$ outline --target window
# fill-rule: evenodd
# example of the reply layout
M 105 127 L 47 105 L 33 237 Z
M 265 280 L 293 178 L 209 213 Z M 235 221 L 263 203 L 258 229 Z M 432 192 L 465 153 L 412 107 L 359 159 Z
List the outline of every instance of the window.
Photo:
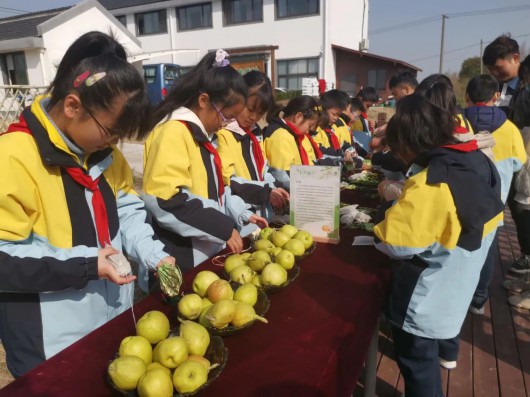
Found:
M 278 87 L 287 89 L 289 91 L 302 90 L 302 78 L 318 78 L 319 68 L 319 58 L 310 58 L 308 59 L 301 59 L 283 60 L 277 62 Z
M 176 9 L 177 12 L 178 28 L 179 31 L 205 28 L 212 27 L 212 8 L 211 3 L 202 3 L 184 7 L 180 7 Z
M 127 24 L 127 22 L 126 15 L 119 15 L 117 16 L 114 17 L 123 25 L 126 26 Z
M 144 79 L 146 84 L 152 84 L 156 82 L 156 66 L 144 65 Z
M 386 86 L 386 69 L 380 69 L 378 70 L 372 69 L 368 71 L 368 86 L 373 87 L 377 90 L 385 90 Z
M 167 20 L 166 9 L 150 12 L 135 14 L 136 28 L 138 36 L 154 34 L 167 33 Z
M 0 54 L 0 66 L 4 83 L 4 84 L 9 85 L 28 85 L 29 83 L 28 79 L 26 61 L 24 52 L 15 52 L 13 53 Z
M 357 75 L 356 74 L 352 74 L 348 75 L 343 75 L 340 81 L 340 90 L 345 92 L 351 95 L 352 96 L 354 96 L 358 89 L 357 84 Z
M 319 14 L 319 0 L 276 0 L 276 18 L 284 18 L 301 16 Z
M 263 21 L 263 0 L 223 0 L 224 25 L 228 25 L 252 22 Z

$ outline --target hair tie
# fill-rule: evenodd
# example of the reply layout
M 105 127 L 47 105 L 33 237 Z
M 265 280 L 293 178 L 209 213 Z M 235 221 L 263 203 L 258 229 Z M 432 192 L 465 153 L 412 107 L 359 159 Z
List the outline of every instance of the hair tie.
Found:
M 322 106 L 318 105 L 319 106 L 314 106 L 313 109 L 315 111 L 321 112 L 322 110 Z
M 213 64 L 213 67 L 224 67 L 229 65 L 230 63 L 228 59 L 229 55 L 227 52 L 222 49 L 218 49 L 216 52 L 215 60 Z

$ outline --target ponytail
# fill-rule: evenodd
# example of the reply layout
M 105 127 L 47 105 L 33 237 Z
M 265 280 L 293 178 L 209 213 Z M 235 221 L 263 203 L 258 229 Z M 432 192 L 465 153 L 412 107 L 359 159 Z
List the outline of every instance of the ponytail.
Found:
M 191 70 L 187 73 L 177 78 L 172 88 L 167 96 L 156 108 L 153 116 L 151 128 L 152 128 L 175 110 L 181 107 L 191 108 L 197 104 L 199 96 L 203 93 L 208 94 L 210 100 L 220 106 L 229 107 L 240 101 L 241 97 L 246 99 L 247 95 L 247 86 L 242 76 L 233 67 L 229 65 L 227 59 L 216 60 L 216 52 L 210 52 L 204 56 L 198 64 Z
M 138 72 L 127 60 L 126 52 L 123 46 L 117 42 L 115 38 L 101 32 L 92 31 L 81 36 L 68 48 L 58 67 L 55 78 L 46 91 L 52 96 L 48 105 L 48 111 L 74 91 L 79 97 L 83 107 L 89 111 L 94 110 L 106 111 L 110 110 L 116 98 L 124 94 L 127 99 L 113 129 L 120 138 L 143 138 L 148 131 L 148 115 L 149 105 L 142 76 Z

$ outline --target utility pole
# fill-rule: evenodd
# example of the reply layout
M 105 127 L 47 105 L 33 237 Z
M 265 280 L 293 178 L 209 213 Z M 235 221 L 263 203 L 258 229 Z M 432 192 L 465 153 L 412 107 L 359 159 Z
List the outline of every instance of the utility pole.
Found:
M 443 72 L 443 60 L 444 46 L 445 26 L 445 21 L 448 17 L 444 14 L 442 16 L 442 24 L 441 41 L 440 58 L 439 69 L 439 73 L 442 74 Z
M 480 61 L 479 59 L 480 65 L 480 74 L 483 74 L 483 63 L 482 59 L 483 53 L 483 39 L 481 39 L 480 42 Z

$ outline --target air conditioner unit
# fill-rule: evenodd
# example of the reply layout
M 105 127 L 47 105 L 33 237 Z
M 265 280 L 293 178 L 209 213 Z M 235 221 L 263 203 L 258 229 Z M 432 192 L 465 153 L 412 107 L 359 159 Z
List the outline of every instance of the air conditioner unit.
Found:
M 367 52 L 369 48 L 369 40 L 367 39 L 362 39 L 359 43 L 359 51 L 363 52 Z

